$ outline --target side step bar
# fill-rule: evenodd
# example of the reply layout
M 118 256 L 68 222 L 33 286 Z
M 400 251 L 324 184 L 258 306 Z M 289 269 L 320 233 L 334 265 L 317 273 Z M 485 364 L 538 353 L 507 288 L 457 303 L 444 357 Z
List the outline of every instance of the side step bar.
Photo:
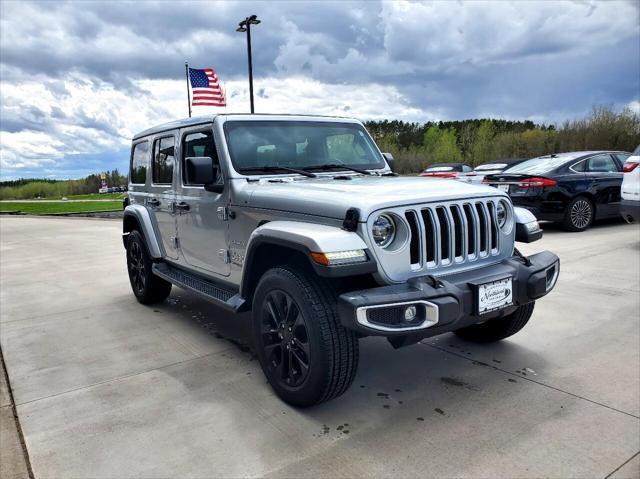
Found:
M 243 298 L 241 298 L 237 289 L 233 289 L 225 285 L 206 279 L 194 274 L 172 266 L 166 263 L 154 263 L 152 267 L 153 273 L 179 287 L 196 293 L 208 300 L 228 310 L 235 312 L 239 311 L 245 302 Z

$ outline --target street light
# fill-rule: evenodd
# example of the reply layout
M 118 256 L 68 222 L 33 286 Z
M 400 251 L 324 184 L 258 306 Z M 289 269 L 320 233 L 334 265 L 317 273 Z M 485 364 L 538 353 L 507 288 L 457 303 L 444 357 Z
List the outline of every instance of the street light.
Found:
M 253 79 L 252 66 L 251 38 L 251 25 L 256 25 L 262 22 L 258 20 L 256 15 L 252 15 L 242 20 L 244 21 L 239 22 L 239 27 L 235 30 L 238 32 L 246 32 L 247 36 L 247 44 L 248 64 L 249 80 L 250 102 L 251 113 L 254 113 Z

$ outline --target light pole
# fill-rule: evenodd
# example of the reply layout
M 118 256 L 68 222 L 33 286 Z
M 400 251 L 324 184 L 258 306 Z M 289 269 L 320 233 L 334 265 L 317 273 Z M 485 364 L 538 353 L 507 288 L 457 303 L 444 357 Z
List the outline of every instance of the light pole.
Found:
M 247 36 L 247 45 L 248 63 L 249 83 L 250 101 L 250 105 L 251 113 L 254 113 L 253 79 L 252 66 L 251 37 L 251 25 L 256 25 L 262 22 L 258 20 L 256 15 L 252 15 L 242 20 L 244 21 L 239 22 L 239 27 L 235 30 L 238 32 L 246 32 Z

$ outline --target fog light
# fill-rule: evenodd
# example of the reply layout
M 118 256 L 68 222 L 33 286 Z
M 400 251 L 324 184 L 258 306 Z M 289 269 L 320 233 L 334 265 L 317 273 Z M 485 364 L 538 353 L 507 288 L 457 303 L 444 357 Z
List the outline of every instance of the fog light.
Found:
M 406 322 L 410 322 L 414 320 L 416 318 L 417 314 L 417 310 L 416 306 L 412 305 L 406 308 L 404 312 L 404 319 Z
M 546 292 L 550 291 L 555 285 L 557 281 L 559 273 L 559 263 L 557 262 L 546 270 Z

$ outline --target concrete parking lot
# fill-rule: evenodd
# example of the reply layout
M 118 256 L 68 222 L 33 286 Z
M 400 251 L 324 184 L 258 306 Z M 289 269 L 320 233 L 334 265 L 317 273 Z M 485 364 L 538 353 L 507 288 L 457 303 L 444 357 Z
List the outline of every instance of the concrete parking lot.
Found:
M 547 227 L 543 241 L 521 247 L 526 254 L 549 248 L 560 256 L 563 270 L 555 292 L 538 303 L 531 322 L 521 333 L 499 344 L 478 347 L 448 334 L 396 352 L 384 339 L 363 339 L 359 372 L 352 388 L 341 398 L 311 409 L 293 409 L 274 396 L 245 340 L 248 316 L 234 317 L 177 288 L 165 304 L 147 308 L 135 302 L 128 283 L 118 220 L 4 217 L 0 219 L 1 249 L 1 277 L 0 342 L 33 474 L 37 478 L 212 477 L 266 476 L 277 477 L 617 477 L 640 477 L 640 228 L 616 222 L 600 225 L 578 235 Z

